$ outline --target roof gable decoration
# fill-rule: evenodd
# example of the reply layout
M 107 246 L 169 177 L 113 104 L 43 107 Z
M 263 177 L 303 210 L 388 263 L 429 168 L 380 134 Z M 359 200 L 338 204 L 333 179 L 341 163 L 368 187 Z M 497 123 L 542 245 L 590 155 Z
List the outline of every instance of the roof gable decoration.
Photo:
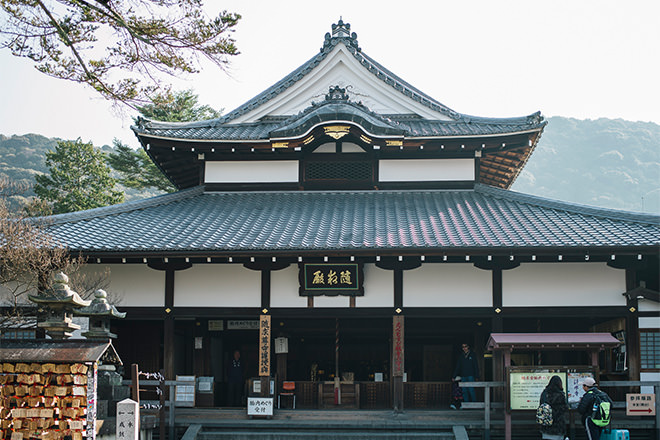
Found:
M 259 95 L 228 114 L 221 122 L 234 124 L 260 121 L 264 118 L 296 114 L 304 110 L 330 87 L 337 85 L 347 89 L 354 99 L 374 111 L 383 114 L 417 115 L 426 119 L 450 121 L 458 119 L 461 115 L 425 95 L 362 53 L 357 43 L 357 35 L 353 32 L 349 38 L 350 25 L 340 20 L 333 28 L 333 34 L 326 34 L 324 44 L 319 53 L 286 77 Z

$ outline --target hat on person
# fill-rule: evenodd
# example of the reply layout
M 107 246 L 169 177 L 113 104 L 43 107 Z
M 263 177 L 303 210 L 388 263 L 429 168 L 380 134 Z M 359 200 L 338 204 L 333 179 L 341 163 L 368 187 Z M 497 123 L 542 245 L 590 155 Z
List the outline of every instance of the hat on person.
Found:
M 580 383 L 583 385 L 589 387 L 593 387 L 596 383 L 596 382 L 593 378 L 589 377 L 587 377 Z

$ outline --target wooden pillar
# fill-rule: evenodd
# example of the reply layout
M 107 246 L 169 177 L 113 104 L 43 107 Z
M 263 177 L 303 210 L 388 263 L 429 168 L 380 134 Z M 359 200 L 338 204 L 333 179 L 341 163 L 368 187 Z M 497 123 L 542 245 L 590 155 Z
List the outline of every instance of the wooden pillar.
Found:
M 628 361 L 628 380 L 633 381 L 640 381 L 640 365 L 641 361 L 640 357 L 639 326 L 639 320 L 638 301 L 636 297 L 627 297 L 627 310 L 625 323 L 626 327 L 626 346 Z M 626 290 L 629 291 L 637 287 L 637 275 L 635 269 L 626 269 Z
M 393 316 L 392 360 L 391 370 L 392 374 L 393 410 L 400 413 L 404 410 L 403 387 L 403 376 L 405 371 L 404 328 L 404 318 L 401 312 L 403 305 L 403 269 L 394 269 L 393 273 L 394 285 L 394 303 L 396 315 Z
M 503 273 L 502 269 L 494 269 L 492 272 L 492 294 L 493 310 L 502 309 L 503 295 Z M 503 354 L 501 350 L 494 350 L 493 355 L 492 370 L 492 376 L 494 381 L 504 381 Z M 491 321 L 491 329 L 492 333 L 500 333 L 504 332 L 503 317 L 495 311 L 495 315 Z M 505 402 L 504 389 L 498 388 L 494 390 L 493 397 L 495 401 Z
M 393 408 L 395 412 L 403 412 L 403 377 L 405 369 L 404 354 L 404 316 L 400 314 L 393 316 L 393 327 L 392 348 L 393 358 L 392 363 L 393 399 Z
M 512 440 L 512 432 L 511 411 L 509 407 L 505 407 L 505 440 Z M 511 351 L 508 349 L 503 350 L 503 360 L 504 372 L 511 364 Z M 504 387 L 505 393 L 509 393 L 509 383 L 507 382 Z
M 172 316 L 174 297 L 174 288 L 175 270 L 169 267 L 165 272 L 165 310 L 164 327 L 163 332 L 164 336 L 163 355 L 165 376 L 167 380 L 174 380 L 174 322 L 174 317 Z

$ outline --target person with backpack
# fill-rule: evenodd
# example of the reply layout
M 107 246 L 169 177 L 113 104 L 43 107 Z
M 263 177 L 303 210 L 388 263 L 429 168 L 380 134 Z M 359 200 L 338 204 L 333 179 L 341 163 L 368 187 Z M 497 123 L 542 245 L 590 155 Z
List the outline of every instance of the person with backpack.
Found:
M 548 384 L 541 394 L 540 399 L 540 406 L 547 403 L 551 409 L 549 420 L 540 421 L 537 416 L 537 422 L 540 426 L 541 438 L 545 440 L 564 440 L 566 436 L 569 412 L 566 395 L 562 385 L 562 380 L 558 375 L 553 375 Z
M 600 438 L 602 429 L 610 423 L 612 401 L 608 395 L 596 387 L 596 382 L 593 378 L 589 377 L 581 383 L 585 392 L 579 403 L 577 410 L 580 413 L 582 422 L 585 427 L 588 440 L 599 440 Z

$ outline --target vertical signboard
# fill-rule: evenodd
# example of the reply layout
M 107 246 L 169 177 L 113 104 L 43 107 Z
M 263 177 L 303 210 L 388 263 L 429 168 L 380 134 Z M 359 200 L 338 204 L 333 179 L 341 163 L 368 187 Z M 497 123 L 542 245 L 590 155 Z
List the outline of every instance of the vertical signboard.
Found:
M 404 371 L 404 317 L 400 315 L 393 316 L 393 377 L 403 377 Z
M 270 376 L 270 350 L 271 328 L 271 319 L 270 315 L 261 315 L 260 319 L 259 342 L 259 377 Z
M 91 440 L 96 439 L 96 425 L 97 403 L 97 391 L 98 369 L 98 364 L 96 362 L 88 364 L 87 375 L 87 403 L 86 426 L 86 437 Z

